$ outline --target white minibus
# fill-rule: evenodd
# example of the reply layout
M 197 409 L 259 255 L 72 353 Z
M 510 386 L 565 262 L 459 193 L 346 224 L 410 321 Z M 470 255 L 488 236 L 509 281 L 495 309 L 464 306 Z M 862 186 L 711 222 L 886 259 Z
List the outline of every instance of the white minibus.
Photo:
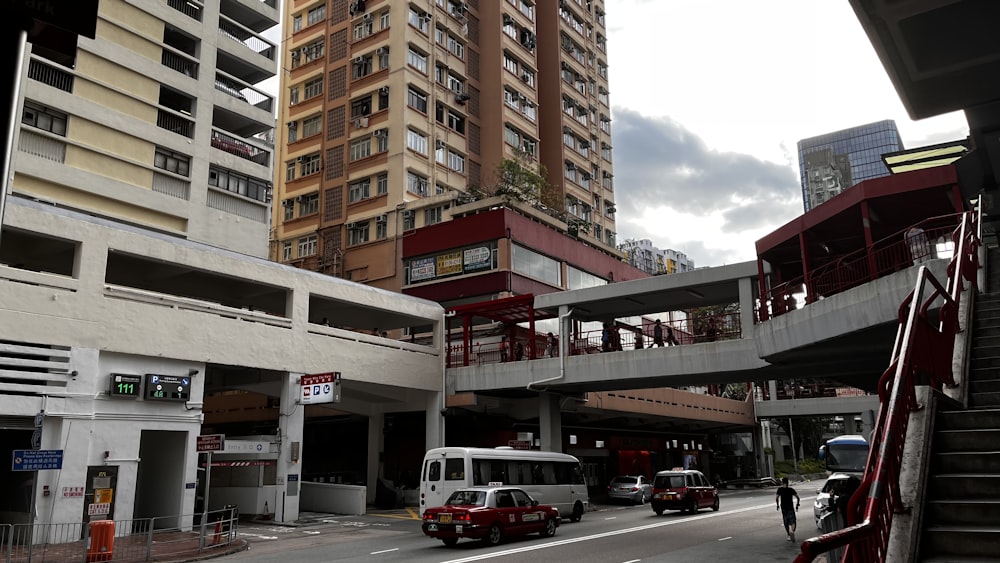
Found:
M 581 519 L 589 504 L 587 487 L 580 462 L 576 457 L 562 453 L 528 450 L 517 450 L 509 447 L 489 448 L 443 447 L 429 450 L 424 456 L 420 486 L 420 515 L 429 507 L 442 506 L 454 490 L 466 487 L 499 484 L 519 487 L 540 503 L 556 507 L 562 516 L 575 522 Z

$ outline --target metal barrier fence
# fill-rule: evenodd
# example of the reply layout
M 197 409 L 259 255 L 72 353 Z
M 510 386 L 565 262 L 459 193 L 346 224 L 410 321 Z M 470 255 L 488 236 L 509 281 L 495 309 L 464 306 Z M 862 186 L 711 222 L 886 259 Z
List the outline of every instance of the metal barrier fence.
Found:
M 205 524 L 197 523 L 202 515 L 191 514 L 127 520 L 42 524 L 0 524 L 0 563 L 40 563 L 143 562 L 168 559 L 175 560 L 190 558 L 215 550 L 227 550 L 233 543 L 238 533 L 238 512 L 235 505 L 224 509 L 208 512 Z

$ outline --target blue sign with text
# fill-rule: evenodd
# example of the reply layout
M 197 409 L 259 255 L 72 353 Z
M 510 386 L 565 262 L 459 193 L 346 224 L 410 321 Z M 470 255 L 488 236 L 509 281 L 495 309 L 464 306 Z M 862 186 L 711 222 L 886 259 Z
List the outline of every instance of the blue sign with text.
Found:
M 12 461 L 12 471 L 57 470 L 62 468 L 63 454 L 63 450 L 13 450 Z

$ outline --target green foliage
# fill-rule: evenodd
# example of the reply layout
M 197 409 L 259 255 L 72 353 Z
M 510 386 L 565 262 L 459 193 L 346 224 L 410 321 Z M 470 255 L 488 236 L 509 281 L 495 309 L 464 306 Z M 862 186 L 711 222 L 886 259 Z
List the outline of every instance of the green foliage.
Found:
M 823 442 L 823 435 L 832 421 L 832 417 L 797 417 L 792 419 L 786 418 L 771 419 L 779 427 L 788 435 L 793 435 L 795 442 L 795 451 L 800 452 L 804 455 L 815 454 Z M 789 428 L 790 420 L 794 424 L 793 428 Z
M 824 473 L 826 470 L 824 464 L 816 459 L 806 458 L 797 461 L 798 469 L 798 474 L 809 474 Z M 790 460 L 774 462 L 775 477 L 780 478 L 786 476 L 795 474 L 795 464 Z

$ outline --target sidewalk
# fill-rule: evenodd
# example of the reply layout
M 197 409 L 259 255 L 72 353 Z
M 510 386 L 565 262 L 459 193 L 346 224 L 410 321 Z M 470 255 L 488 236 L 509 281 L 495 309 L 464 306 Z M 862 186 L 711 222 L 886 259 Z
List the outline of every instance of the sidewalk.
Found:
M 92 557 L 88 557 L 88 542 L 84 540 L 70 543 L 10 546 L 10 563 L 26 563 L 30 559 L 31 563 L 64 563 L 94 561 L 112 561 L 116 563 L 128 563 L 149 561 L 160 562 L 178 562 L 203 560 L 245 550 L 249 545 L 246 540 L 234 538 L 228 543 L 217 543 L 205 546 L 199 551 L 199 533 L 197 529 L 190 532 L 168 532 L 154 533 L 152 544 L 146 534 L 137 534 L 115 537 L 110 552 L 94 552 Z M 226 533 L 218 536 L 210 531 L 207 538 L 207 543 L 224 542 L 228 539 Z M 0 560 L 7 555 L 6 550 L 8 546 L 0 546 Z

